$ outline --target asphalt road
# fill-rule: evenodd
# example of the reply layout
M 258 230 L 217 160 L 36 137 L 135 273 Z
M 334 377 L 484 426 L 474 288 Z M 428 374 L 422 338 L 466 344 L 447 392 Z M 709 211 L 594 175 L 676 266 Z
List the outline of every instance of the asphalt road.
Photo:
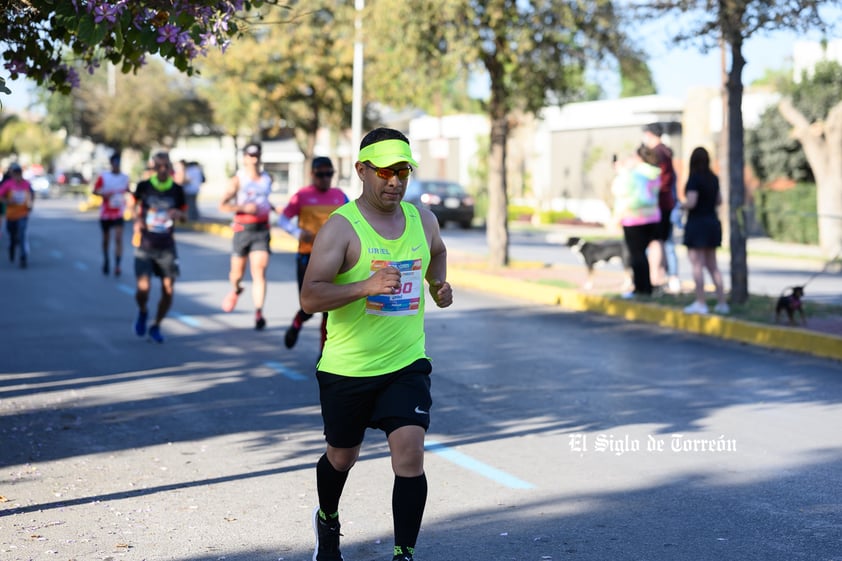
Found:
M 456 289 L 454 307 L 428 313 L 428 349 L 434 361 L 434 407 L 426 460 L 430 493 L 417 561 L 661 560 L 842 561 L 842 432 L 842 365 L 837 362 L 755 348 L 592 315 L 572 313 Z M 0 468 L 0 560 L 307 560 L 312 554 L 311 514 L 315 501 L 314 465 L 324 447 L 313 373 L 318 327 L 311 321 L 292 352 L 282 347 L 283 330 L 297 307 L 293 257 L 283 252 L 272 257 L 265 332 L 254 332 L 248 288 L 235 312 L 225 315 L 218 306 L 227 289 L 228 240 L 201 233 L 178 233 L 183 273 L 162 346 L 137 338 L 130 329 L 135 314 L 132 275 L 105 277 L 101 274 L 96 216 L 73 213 L 63 201 L 44 201 L 31 221 L 32 265 L 23 272 L 0 259 Z M 390 472 L 386 447 L 380 433 L 370 432 L 341 504 L 346 561 L 391 559 Z

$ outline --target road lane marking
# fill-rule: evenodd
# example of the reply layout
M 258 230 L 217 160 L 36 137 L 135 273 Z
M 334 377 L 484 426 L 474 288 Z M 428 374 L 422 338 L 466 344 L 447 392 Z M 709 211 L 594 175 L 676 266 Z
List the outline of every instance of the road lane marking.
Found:
M 86 271 L 90 268 L 89 267 L 86 263 L 79 261 L 75 261 L 74 263 L 74 267 L 79 270 L 82 271 Z
M 178 312 L 173 312 L 172 315 L 174 318 L 191 327 L 200 328 L 201 324 L 200 324 L 199 320 L 192 316 L 182 314 Z
M 263 364 L 281 374 L 287 378 L 294 381 L 303 381 L 307 380 L 307 377 L 300 373 L 294 370 L 288 368 L 282 364 L 278 362 L 272 361 L 268 361 Z
M 120 291 L 132 296 L 134 296 L 135 292 L 135 287 L 124 284 L 118 284 L 117 286 Z
M 536 487 L 530 483 L 513 476 L 468 456 L 434 440 L 427 440 L 425 443 L 425 449 L 436 454 L 453 463 L 512 489 L 531 489 Z

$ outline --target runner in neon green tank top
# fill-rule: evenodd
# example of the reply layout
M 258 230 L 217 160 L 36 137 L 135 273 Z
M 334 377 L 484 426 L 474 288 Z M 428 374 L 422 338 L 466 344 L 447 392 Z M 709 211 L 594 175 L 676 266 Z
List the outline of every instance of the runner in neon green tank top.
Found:
M 317 371 L 327 449 L 316 465 L 319 504 L 313 517 L 317 543 L 313 561 L 342 561 L 339 545 L 339 501 L 349 471 L 358 457 L 366 427 L 380 428 L 387 435 L 394 473 L 393 508 L 395 535 L 393 561 L 412 561 L 427 495 L 427 482 L 424 470 L 424 437 L 429 426 L 431 405 L 430 382 L 431 364 L 426 352 L 424 331 L 425 281 L 429 284 L 429 295 L 439 308 L 452 305 L 452 289 L 446 281 L 446 251 L 435 216 L 429 211 L 401 202 L 415 163 L 406 137 L 397 130 L 381 128 L 370 132 L 362 141 L 355 170 L 363 185 L 361 197 L 337 209 L 317 234 L 301 291 L 302 309 L 307 313 L 328 312 L 327 338 Z

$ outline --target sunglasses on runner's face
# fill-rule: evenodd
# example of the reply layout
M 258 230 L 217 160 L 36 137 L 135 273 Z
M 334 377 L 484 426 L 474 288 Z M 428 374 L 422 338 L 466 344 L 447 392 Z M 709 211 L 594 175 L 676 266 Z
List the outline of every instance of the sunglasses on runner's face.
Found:
M 396 170 L 388 167 L 382 168 L 375 167 L 367 162 L 362 162 L 365 166 L 373 170 L 378 177 L 387 181 L 396 175 L 400 181 L 406 181 L 413 170 L 412 167 L 403 168 Z
M 314 176 L 318 178 L 330 178 L 334 175 L 334 171 L 325 171 L 323 172 L 316 172 L 315 171 Z

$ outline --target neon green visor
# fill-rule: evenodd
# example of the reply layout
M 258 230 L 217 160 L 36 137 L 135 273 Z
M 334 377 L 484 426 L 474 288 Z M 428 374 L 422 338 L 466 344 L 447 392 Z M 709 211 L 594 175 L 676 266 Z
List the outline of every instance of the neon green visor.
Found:
M 373 143 L 360 150 L 358 160 L 362 162 L 368 161 L 378 168 L 387 167 L 400 162 L 407 162 L 416 169 L 418 165 L 412 155 L 409 144 L 399 139 L 389 139 Z

